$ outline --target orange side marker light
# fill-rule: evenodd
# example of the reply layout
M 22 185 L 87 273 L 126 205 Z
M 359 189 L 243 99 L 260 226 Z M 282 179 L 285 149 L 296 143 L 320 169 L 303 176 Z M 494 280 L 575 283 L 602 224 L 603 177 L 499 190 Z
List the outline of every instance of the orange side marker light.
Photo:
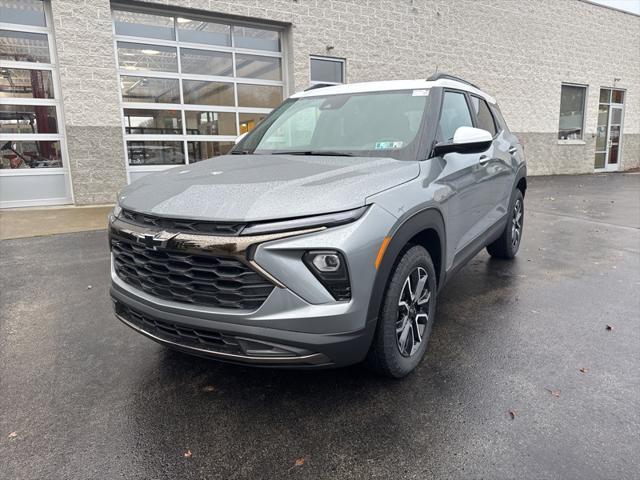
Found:
M 376 270 L 378 269 L 384 256 L 386 250 L 391 240 L 391 236 L 386 236 L 383 240 L 379 249 L 375 262 L 375 266 Z

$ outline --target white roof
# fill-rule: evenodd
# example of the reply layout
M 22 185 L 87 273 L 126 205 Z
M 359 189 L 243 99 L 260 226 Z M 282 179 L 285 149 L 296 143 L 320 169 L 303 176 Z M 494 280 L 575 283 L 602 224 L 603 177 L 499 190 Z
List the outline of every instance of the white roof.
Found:
M 482 97 L 490 103 L 497 103 L 494 98 L 480 90 L 466 83 L 447 78 L 443 78 L 435 81 L 429 81 L 424 79 L 412 80 L 400 80 L 369 82 L 336 85 L 299 92 L 291 95 L 291 98 L 298 98 L 331 95 L 385 91 L 402 90 L 425 90 L 435 87 L 446 87 L 464 90 Z

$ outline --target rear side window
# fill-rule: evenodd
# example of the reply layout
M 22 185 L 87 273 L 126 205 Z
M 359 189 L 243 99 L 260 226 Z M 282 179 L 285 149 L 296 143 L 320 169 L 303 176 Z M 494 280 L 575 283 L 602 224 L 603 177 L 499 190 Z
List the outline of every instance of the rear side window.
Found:
M 490 132 L 494 137 L 497 131 L 493 116 L 490 109 L 485 100 L 482 99 L 475 96 L 471 96 L 472 105 L 476 115 L 477 123 L 477 128 L 479 128 Z
M 498 106 L 499 105 L 494 105 L 491 109 L 492 113 L 493 113 L 496 124 L 498 131 L 503 131 L 501 130 L 509 131 L 509 130 L 504 119 Z
M 442 109 L 439 122 L 437 135 L 438 141 L 448 141 L 452 140 L 456 129 L 462 126 L 466 126 L 473 127 L 473 123 L 464 93 L 445 91 L 443 100 Z

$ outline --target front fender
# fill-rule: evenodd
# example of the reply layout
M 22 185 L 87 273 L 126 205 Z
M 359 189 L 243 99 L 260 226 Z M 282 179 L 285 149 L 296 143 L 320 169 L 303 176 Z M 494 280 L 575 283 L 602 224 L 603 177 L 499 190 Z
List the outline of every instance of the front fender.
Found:
M 377 270 L 369 305 L 367 316 L 367 323 L 376 322 L 383 301 L 386 288 L 396 263 L 402 251 L 412 238 L 424 231 L 431 229 L 436 233 L 439 239 L 440 249 L 439 255 L 441 260 L 438 272 L 438 285 L 444 284 L 446 256 L 445 245 L 445 226 L 443 216 L 437 208 L 431 207 L 400 219 L 389 233 L 390 240 Z

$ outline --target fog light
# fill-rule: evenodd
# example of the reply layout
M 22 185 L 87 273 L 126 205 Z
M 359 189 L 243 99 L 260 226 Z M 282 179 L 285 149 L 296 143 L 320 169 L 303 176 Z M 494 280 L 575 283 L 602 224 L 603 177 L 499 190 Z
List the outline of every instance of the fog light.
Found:
M 337 301 L 348 301 L 351 297 L 351 292 L 349 276 L 346 262 L 342 254 L 336 251 L 310 251 L 303 254 L 303 261 L 315 276 L 331 294 Z
M 314 256 L 312 262 L 315 267 L 322 272 L 333 272 L 337 271 L 340 267 L 341 264 L 339 255 L 335 253 L 318 253 L 316 254 L 312 253 Z

